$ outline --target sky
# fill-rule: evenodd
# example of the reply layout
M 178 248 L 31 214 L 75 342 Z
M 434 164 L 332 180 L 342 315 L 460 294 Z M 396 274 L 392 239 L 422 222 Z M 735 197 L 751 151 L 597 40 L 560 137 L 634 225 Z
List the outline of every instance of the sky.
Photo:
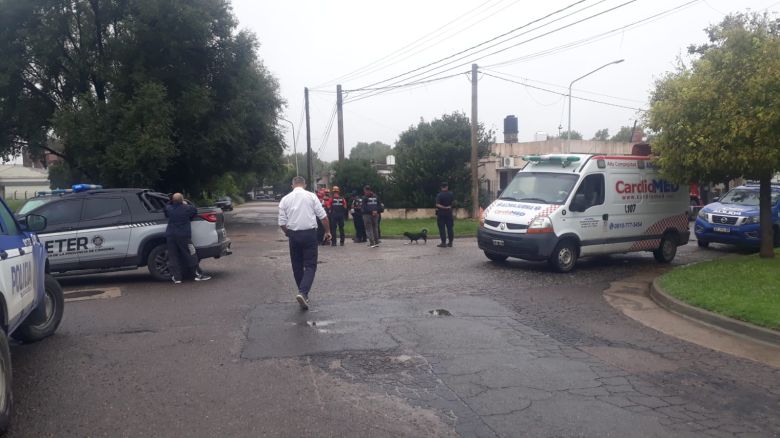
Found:
M 286 105 L 280 127 L 286 132 L 287 152 L 305 152 L 304 87 L 310 88 L 311 149 L 326 161 L 337 160 L 337 129 L 335 119 L 336 83 L 345 90 L 344 127 L 346 157 L 358 142 L 380 141 L 394 146 L 400 134 L 423 119 L 428 121 L 456 111 L 471 115 L 471 64 L 478 63 L 478 121 L 495 132 L 497 141 L 503 141 L 503 120 L 508 114 L 519 117 L 519 141 L 532 141 L 539 131 L 553 136 L 567 129 L 568 88 L 571 81 L 611 62 L 623 59 L 577 81 L 572 88 L 571 127 L 589 140 L 599 129 L 608 128 L 611 135 L 641 118 L 656 80 L 675 69 L 681 59 L 688 60 L 687 46 L 706 42 L 705 27 L 720 22 L 727 13 L 750 11 L 776 13 L 780 10 L 780 0 L 549 0 L 545 1 L 499 0 L 399 0 L 382 2 L 367 0 L 231 0 L 240 28 L 255 32 L 260 43 L 259 58 L 277 80 Z

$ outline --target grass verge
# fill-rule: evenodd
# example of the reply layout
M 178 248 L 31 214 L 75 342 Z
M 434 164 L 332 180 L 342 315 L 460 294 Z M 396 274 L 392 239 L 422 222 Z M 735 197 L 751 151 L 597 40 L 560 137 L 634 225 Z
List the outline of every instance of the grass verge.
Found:
M 381 233 L 383 237 L 402 237 L 404 232 L 418 232 L 424 228 L 428 230 L 428 235 L 429 239 L 436 239 L 438 236 L 438 230 L 436 218 L 422 219 L 385 219 L 383 218 L 381 222 Z M 472 237 L 476 236 L 479 224 L 477 220 L 467 219 L 456 219 L 454 222 L 454 231 L 455 237 Z M 354 226 L 351 218 L 345 224 L 345 233 L 350 236 L 355 236 Z
M 780 331 L 780 250 L 776 250 L 776 257 L 772 259 L 762 259 L 756 255 L 734 255 L 675 269 L 661 277 L 660 283 L 667 293 L 692 305 L 733 318 Z

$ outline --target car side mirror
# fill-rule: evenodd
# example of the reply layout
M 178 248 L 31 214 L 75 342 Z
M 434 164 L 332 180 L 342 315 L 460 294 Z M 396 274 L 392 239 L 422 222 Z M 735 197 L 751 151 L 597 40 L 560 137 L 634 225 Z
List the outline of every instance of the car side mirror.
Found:
M 43 216 L 35 214 L 28 214 L 20 220 L 20 224 L 25 231 L 37 232 L 45 229 L 47 225 L 47 219 Z
M 713 202 L 718 202 L 720 199 L 720 197 L 714 197 L 712 201 Z
M 581 194 L 577 193 L 574 197 L 569 209 L 574 212 L 584 212 L 587 208 L 587 202 L 585 198 L 585 194 Z

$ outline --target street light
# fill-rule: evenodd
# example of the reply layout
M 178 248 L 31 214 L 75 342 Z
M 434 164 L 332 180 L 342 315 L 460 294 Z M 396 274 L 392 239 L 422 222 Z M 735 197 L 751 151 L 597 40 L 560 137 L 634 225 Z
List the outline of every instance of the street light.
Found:
M 299 176 L 298 155 L 297 157 L 296 139 L 295 135 L 294 124 L 290 121 L 284 118 L 280 117 L 280 120 L 290 123 L 292 131 L 293 141 L 293 146 L 295 159 L 296 171 L 296 176 Z
M 567 153 L 571 152 L 570 151 L 571 125 L 571 112 L 572 90 L 572 85 L 576 82 L 602 69 L 611 65 L 616 64 L 622 63 L 625 59 L 618 59 L 620 60 L 613 61 L 603 65 L 575 79 L 570 83 L 568 93 L 569 104 L 568 107 L 568 119 L 567 140 L 566 144 L 567 148 Z

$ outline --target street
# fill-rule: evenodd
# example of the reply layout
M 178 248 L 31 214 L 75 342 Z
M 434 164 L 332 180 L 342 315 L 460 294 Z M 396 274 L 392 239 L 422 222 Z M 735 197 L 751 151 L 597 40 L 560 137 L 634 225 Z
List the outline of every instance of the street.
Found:
M 321 247 L 310 312 L 302 313 L 296 303 L 286 241 L 276 225 L 276 203 L 251 202 L 225 215 L 234 255 L 202 263 L 212 281 L 177 285 L 152 281 L 146 269 L 90 276 L 59 278 L 69 298 L 62 323 L 56 335 L 36 344 L 12 346 L 15 412 L 9 436 L 394 436 L 561 437 L 780 436 L 780 370 L 684 342 L 641 325 L 607 304 L 602 294 L 612 283 L 637 274 L 660 273 L 669 268 L 657 264 L 649 252 L 584 259 L 571 274 L 554 274 L 543 264 L 512 260 L 502 265 L 487 261 L 472 238 L 456 239 L 454 248 L 436 248 L 436 237 L 425 245 L 404 245 L 405 241 L 385 239 L 378 249 L 348 242 L 345 247 Z M 673 267 L 713 256 L 724 250 L 702 251 L 694 243 L 680 248 Z

